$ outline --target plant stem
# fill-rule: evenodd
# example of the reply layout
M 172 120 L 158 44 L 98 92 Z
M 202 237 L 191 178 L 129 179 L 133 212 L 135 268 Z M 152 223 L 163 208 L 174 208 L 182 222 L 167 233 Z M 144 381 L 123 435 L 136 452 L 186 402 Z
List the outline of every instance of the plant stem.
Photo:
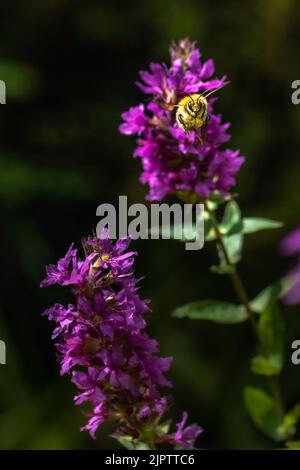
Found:
M 222 252 L 227 265 L 230 266 L 234 266 L 233 272 L 228 273 L 238 298 L 241 303 L 245 308 L 250 324 L 260 352 L 265 357 L 267 357 L 262 344 L 258 330 L 257 322 L 255 314 L 251 309 L 249 303 L 249 298 L 246 289 L 240 276 L 237 271 L 236 266 L 231 263 L 226 247 L 224 243 L 223 236 L 219 228 L 218 222 L 214 214 L 210 209 L 206 201 L 205 200 L 204 206 L 209 215 L 216 235 L 217 241 Z M 277 376 L 268 376 L 267 380 L 278 414 L 282 420 L 286 413 L 279 381 Z M 290 440 L 292 436 L 286 435 L 286 440 Z

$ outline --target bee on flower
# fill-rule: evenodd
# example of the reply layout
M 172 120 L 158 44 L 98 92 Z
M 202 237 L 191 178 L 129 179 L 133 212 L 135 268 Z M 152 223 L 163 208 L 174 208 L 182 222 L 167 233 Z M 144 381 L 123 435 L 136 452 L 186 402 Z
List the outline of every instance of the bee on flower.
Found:
M 150 71 L 140 71 L 140 80 L 137 84 L 141 91 L 148 96 L 147 102 L 131 108 L 122 114 L 123 122 L 120 127 L 120 132 L 125 135 L 137 135 L 137 144 L 133 155 L 141 159 L 143 170 L 140 181 L 149 185 L 150 190 L 147 198 L 151 200 L 161 200 L 168 194 L 186 191 L 196 193 L 200 198 L 207 197 L 216 192 L 226 195 L 235 183 L 236 176 L 244 160 L 238 152 L 223 147 L 231 139 L 228 133 L 229 123 L 223 123 L 221 115 L 214 111 L 215 98 L 211 96 L 228 83 L 226 77 L 214 78 L 214 64 L 212 60 L 202 61 L 201 54 L 195 43 L 183 38 L 178 44 L 173 43 L 170 49 L 171 65 L 150 63 Z

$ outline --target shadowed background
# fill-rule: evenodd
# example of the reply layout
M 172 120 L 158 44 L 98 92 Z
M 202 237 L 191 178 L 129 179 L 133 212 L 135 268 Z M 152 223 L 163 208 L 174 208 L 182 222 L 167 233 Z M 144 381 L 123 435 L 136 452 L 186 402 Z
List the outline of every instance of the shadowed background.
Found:
M 44 266 L 64 255 L 72 240 L 78 245 L 82 236 L 89 234 L 97 226 L 96 207 L 103 202 L 117 203 L 119 195 L 128 195 L 128 203 L 143 202 L 147 189 L 139 183 L 140 162 L 131 157 L 135 141 L 118 133 L 121 112 L 143 99 L 135 84 L 140 68 L 147 68 L 149 61 L 168 61 L 168 48 L 171 40 L 187 36 L 197 41 L 204 58 L 214 58 L 217 76 L 227 75 L 232 83 L 221 95 L 216 107 L 232 123 L 230 148 L 240 148 L 247 159 L 238 179 L 238 191 L 245 216 L 264 216 L 285 221 L 284 229 L 248 236 L 241 271 L 251 296 L 282 275 L 290 265 L 278 255 L 278 241 L 299 222 L 300 108 L 291 104 L 291 81 L 300 78 L 299 31 L 300 12 L 296 0 L 267 0 L 212 2 L 207 0 L 126 2 L 54 0 L 15 2 L 2 0 L 0 10 L 0 78 L 7 84 L 7 104 L 0 107 L 1 298 L 0 303 L 0 338 L 7 344 L 7 365 L 0 368 L 0 449 L 113 449 L 116 443 L 108 437 L 105 426 L 95 442 L 78 430 L 86 419 L 72 401 L 75 390 L 67 377 L 61 378 L 50 338 L 52 327 L 39 313 L 55 302 L 68 302 L 72 297 L 58 288 L 39 290 L 39 282 L 44 275 Z M 173 416 L 177 421 L 182 410 L 188 409 L 191 420 L 200 423 L 206 430 L 198 444 L 206 448 L 271 448 L 272 444 L 254 427 L 243 405 L 243 386 L 264 382 L 249 372 L 249 360 L 254 355 L 253 342 L 247 325 L 227 326 L 173 319 L 169 316 L 174 308 L 188 301 L 209 298 L 233 300 L 234 294 L 227 279 L 210 274 L 208 267 L 215 261 L 215 250 L 209 244 L 200 252 L 187 252 L 180 242 L 162 240 L 136 242 L 133 247 L 139 251 L 135 273 L 146 276 L 141 285 L 141 296 L 151 298 L 153 313 L 148 316 L 150 333 L 159 340 L 162 354 L 175 357 L 169 377 L 175 382 Z M 288 362 L 282 380 L 286 402 L 294 405 L 300 394 L 299 369 Z M 289 358 L 291 340 L 300 337 L 299 307 L 284 309 L 288 321 L 286 351 Z

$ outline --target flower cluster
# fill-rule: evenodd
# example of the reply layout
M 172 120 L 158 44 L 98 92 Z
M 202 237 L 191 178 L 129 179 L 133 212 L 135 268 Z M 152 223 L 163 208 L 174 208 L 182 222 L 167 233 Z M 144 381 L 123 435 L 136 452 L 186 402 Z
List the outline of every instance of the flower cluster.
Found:
M 296 255 L 298 257 L 296 266 L 287 274 L 293 278 L 293 284 L 290 290 L 286 294 L 284 298 L 285 302 L 289 304 L 296 304 L 300 303 L 300 227 L 289 234 L 281 243 L 280 248 L 283 255 L 290 256 Z
M 199 93 L 217 88 L 225 82 L 226 77 L 219 79 L 212 78 L 214 74 L 214 64 L 212 60 L 202 61 L 200 51 L 196 47 L 195 43 L 183 38 L 178 44 L 173 44 L 170 49 L 171 64 L 169 68 L 164 64 L 150 63 L 150 71 L 140 71 L 141 81 L 136 84 L 146 94 L 150 96 L 149 104 L 141 104 L 131 108 L 122 114 L 123 122 L 120 127 L 120 133 L 127 135 L 137 135 L 137 145 L 133 156 L 141 158 L 143 167 L 141 181 L 148 184 L 150 188 L 148 199 L 153 200 L 159 200 L 169 193 L 193 192 L 202 197 L 207 197 L 216 192 L 226 195 L 235 183 L 235 178 L 244 160 L 237 151 L 221 148 L 230 138 L 228 133 L 229 123 L 222 123 L 221 115 L 214 113 L 213 108 L 214 98 L 209 100 L 209 120 L 204 143 L 201 138 L 201 129 L 187 133 L 180 128 L 175 121 L 173 108 L 182 97 L 191 93 Z
M 93 237 L 86 239 L 83 243 L 86 257 L 82 260 L 78 256 L 77 251 L 71 246 L 66 255 L 57 265 L 47 266 L 47 277 L 41 282 L 41 287 L 57 284 L 63 286 L 70 286 L 76 302 L 65 307 L 57 303 L 43 313 L 57 325 L 53 333 L 60 359 L 61 374 L 71 373 L 72 381 L 80 391 L 74 400 L 77 405 L 87 401 L 91 406 L 90 419 L 82 429 L 88 430 L 93 438 L 101 423 L 108 421 L 114 424 L 117 439 L 129 438 L 134 442 L 145 442 L 151 449 L 162 443 L 167 443 L 185 448 L 193 448 L 194 440 L 202 430 L 199 426 L 193 425 L 185 428 L 186 414 L 174 433 L 169 433 L 167 424 L 163 421 L 170 404 L 170 398 L 161 394 L 160 388 L 172 386 L 164 374 L 169 368 L 171 359 L 159 357 L 157 341 L 149 338 L 145 330 L 146 323 L 144 315 L 149 309 L 149 302 L 139 297 L 137 283 L 133 273 L 133 267 L 135 252 L 127 251 L 130 241 L 127 237 L 112 243 L 106 231 L 101 238 Z

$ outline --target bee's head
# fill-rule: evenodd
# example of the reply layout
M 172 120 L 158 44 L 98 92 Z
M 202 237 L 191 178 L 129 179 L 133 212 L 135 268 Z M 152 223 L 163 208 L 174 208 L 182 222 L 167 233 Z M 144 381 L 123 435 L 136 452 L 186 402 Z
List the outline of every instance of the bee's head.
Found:
M 197 100 L 191 99 L 188 104 L 188 108 L 191 113 L 197 113 L 201 110 L 202 104 L 201 102 Z
M 193 101 L 195 100 L 191 100 L 191 102 L 190 100 L 187 106 L 190 112 L 191 111 L 193 114 L 195 111 L 194 106 L 197 104 Z

